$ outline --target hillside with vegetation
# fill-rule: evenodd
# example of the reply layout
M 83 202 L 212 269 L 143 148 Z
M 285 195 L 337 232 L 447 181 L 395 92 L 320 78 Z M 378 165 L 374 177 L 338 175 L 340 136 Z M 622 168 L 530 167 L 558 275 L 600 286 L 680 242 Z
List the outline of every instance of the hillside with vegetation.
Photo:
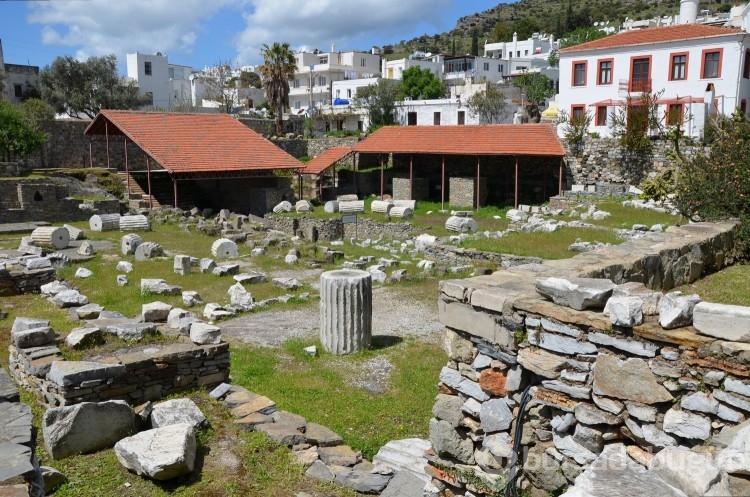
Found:
M 402 40 L 397 43 L 383 45 L 385 55 L 398 57 L 417 51 L 448 54 L 478 54 L 485 41 L 492 42 L 511 41 L 515 31 L 520 39 L 525 39 L 535 32 L 552 33 L 557 39 L 575 32 L 579 34 L 597 30 L 592 28 L 595 23 L 606 23 L 617 28 L 627 18 L 638 20 L 679 14 L 679 0 L 586 0 L 582 1 L 562 0 L 520 0 L 512 3 L 500 3 L 494 8 L 458 19 L 455 28 L 448 32 L 423 35 L 409 40 Z M 728 12 L 733 4 L 719 1 L 700 1 L 699 8 L 716 12 Z

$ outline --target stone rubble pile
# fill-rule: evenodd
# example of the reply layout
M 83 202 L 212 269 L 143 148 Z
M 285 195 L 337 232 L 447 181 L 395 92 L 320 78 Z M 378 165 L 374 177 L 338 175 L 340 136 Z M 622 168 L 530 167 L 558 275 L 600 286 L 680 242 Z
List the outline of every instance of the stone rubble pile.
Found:
M 221 384 L 209 394 L 224 403 L 231 411 L 236 426 L 262 433 L 276 444 L 287 446 L 291 449 L 296 462 L 306 468 L 306 476 L 314 479 L 336 483 L 360 493 L 393 496 L 421 495 L 422 489 L 430 486 L 429 479 L 424 470 L 425 459 L 422 454 L 429 445 L 427 441 L 416 439 L 390 442 L 379 451 L 371 462 L 363 459 L 361 453 L 344 444 L 342 437 L 323 425 L 308 421 L 303 417 L 290 412 L 277 410 L 275 402 L 267 397 L 252 392 L 240 386 Z

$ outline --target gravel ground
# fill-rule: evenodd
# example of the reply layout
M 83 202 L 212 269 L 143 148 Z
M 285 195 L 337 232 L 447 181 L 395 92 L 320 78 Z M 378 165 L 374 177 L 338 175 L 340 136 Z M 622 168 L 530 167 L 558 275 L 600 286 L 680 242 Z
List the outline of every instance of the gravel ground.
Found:
M 319 330 L 319 309 L 317 301 L 308 306 L 291 310 L 271 310 L 247 314 L 221 323 L 222 333 L 226 337 L 238 340 L 248 344 L 269 347 L 279 347 L 290 338 L 307 337 L 314 341 Z M 384 336 L 414 337 L 438 344 L 442 338 L 442 326 L 437 319 L 436 296 L 435 305 L 405 298 L 406 293 L 402 291 L 394 292 L 385 287 L 373 287 L 373 337 Z

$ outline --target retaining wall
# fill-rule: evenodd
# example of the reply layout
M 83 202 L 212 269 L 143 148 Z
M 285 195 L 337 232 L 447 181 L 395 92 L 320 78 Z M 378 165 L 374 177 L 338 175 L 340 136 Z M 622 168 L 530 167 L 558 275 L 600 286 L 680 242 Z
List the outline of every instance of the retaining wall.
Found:
M 427 245 L 424 249 L 424 254 L 426 258 L 447 264 L 489 264 L 499 268 L 504 268 L 516 266 L 524 264 L 542 263 L 543 259 L 535 257 L 525 257 L 508 254 L 502 254 L 446 245 Z
M 294 217 L 266 215 L 264 219 L 264 228 L 280 231 L 292 236 L 296 235 L 312 241 L 324 241 L 348 239 L 354 237 L 361 240 L 366 238 L 407 239 L 415 235 L 416 231 L 409 222 L 380 222 L 365 218 L 359 217 L 356 224 L 343 224 L 340 218 L 321 219 L 306 217 Z
M 511 458 L 521 393 L 532 385 L 532 399 L 522 415 L 521 448 L 524 486 L 532 486 L 543 492 L 558 492 L 570 485 L 609 443 L 626 443 L 629 454 L 645 459 L 667 445 L 699 446 L 723 428 L 744 421 L 750 414 L 750 361 L 748 344 L 717 340 L 686 326 L 671 330 L 663 329 L 654 315 L 646 316 L 645 324 L 631 328 L 613 327 L 609 318 L 598 311 L 578 311 L 552 303 L 534 291 L 537 278 L 604 277 L 618 284 L 636 280 L 655 290 L 667 290 L 723 268 L 732 250 L 734 225 L 727 223 L 680 226 L 617 246 L 582 254 L 571 259 L 518 266 L 470 279 L 441 281 L 438 316 L 446 328 L 446 347 L 450 360 L 442 371 L 429 434 L 436 453 L 430 462 L 435 484 L 459 495 L 482 495 L 503 489 Z
M 16 268 L 0 268 L 0 295 L 1 297 L 33 293 L 39 293 L 42 285 L 52 282 L 56 279 L 56 271 L 52 268 L 29 270 L 20 266 Z
M 209 387 L 220 384 L 229 378 L 230 359 L 228 342 L 215 345 L 196 345 L 189 342 L 165 346 L 155 346 L 134 352 L 129 348 L 109 356 L 91 359 L 112 367 L 101 371 L 91 370 L 91 363 L 80 363 L 82 373 L 78 375 L 69 375 L 62 385 L 47 378 L 52 362 L 63 360 L 55 346 L 20 349 L 11 344 L 9 370 L 19 384 L 34 392 L 40 402 L 48 408 L 86 402 L 97 402 L 120 399 L 135 403 L 158 399 L 171 394 L 199 387 Z M 71 361 L 72 367 L 78 363 Z

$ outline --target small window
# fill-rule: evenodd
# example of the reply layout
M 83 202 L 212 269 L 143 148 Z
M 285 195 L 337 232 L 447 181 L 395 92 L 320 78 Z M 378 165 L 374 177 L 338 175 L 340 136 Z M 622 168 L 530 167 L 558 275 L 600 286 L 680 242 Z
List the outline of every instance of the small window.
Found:
M 747 109 L 747 101 L 746 99 L 742 99 L 740 105 L 740 109 L 742 113 L 746 113 Z
M 667 106 L 667 112 L 666 121 L 667 125 L 674 125 L 681 124 L 683 119 L 683 105 L 679 103 L 672 103 Z
M 716 78 L 720 77 L 721 59 L 721 51 L 717 50 L 712 50 L 703 52 L 703 65 L 702 78 Z
M 301 108 L 301 104 L 300 101 L 295 101 L 294 103 L 294 107 L 295 109 L 299 109 Z
M 145 61 L 144 64 L 144 74 L 149 76 L 152 75 L 152 63 L 149 61 Z
M 361 60 L 361 67 L 366 67 L 366 60 L 367 59 L 363 58 Z
M 607 114 L 608 114 L 606 106 L 597 106 L 596 122 L 596 126 L 607 126 Z
M 14 96 L 17 98 L 22 98 L 23 96 L 23 88 L 21 84 L 14 84 Z
M 750 79 L 750 50 L 746 50 L 745 55 L 743 67 L 743 77 L 746 79 Z
M 502 74 L 504 73 L 504 66 L 503 64 L 499 64 L 498 67 L 498 72 Z
M 525 56 L 528 56 L 529 52 L 528 50 L 525 50 L 524 53 Z
M 412 126 L 418 125 L 417 124 L 417 113 L 415 112 L 408 112 L 407 117 L 407 125 Z
M 340 98 L 340 89 L 336 89 L 336 94 L 335 98 Z
M 521 56 L 521 54 L 520 49 L 518 52 L 517 50 L 517 55 L 515 56 L 519 57 Z
M 465 123 L 465 111 L 458 111 L 457 122 L 458 125 L 464 125 Z
M 489 71 L 489 66 L 490 66 L 489 62 L 485 62 L 483 65 L 483 69 L 486 71 Z
M 433 119 L 433 123 L 435 126 L 439 126 L 441 123 L 441 113 L 439 112 L 434 112 Z
M 299 88 L 300 86 L 300 80 L 298 79 L 294 79 L 293 82 L 292 87 L 295 88 Z
M 573 64 L 573 86 L 586 86 L 586 62 L 578 62 Z
M 43 198 L 40 192 L 38 191 L 36 191 L 34 195 L 34 201 L 38 202 L 43 201 Z
M 319 79 L 319 85 L 323 86 L 327 84 L 327 78 L 322 76 L 320 76 Z
M 612 83 L 612 68 L 613 60 L 599 60 L 598 81 L 598 85 L 606 85 Z
M 571 119 L 574 119 L 579 120 L 583 118 L 585 113 L 585 106 L 583 105 L 573 105 L 571 108 Z
M 347 89 L 347 98 L 351 98 L 352 96 L 352 91 L 351 89 Z
M 683 80 L 687 79 L 687 54 L 674 54 L 671 58 L 670 80 Z

